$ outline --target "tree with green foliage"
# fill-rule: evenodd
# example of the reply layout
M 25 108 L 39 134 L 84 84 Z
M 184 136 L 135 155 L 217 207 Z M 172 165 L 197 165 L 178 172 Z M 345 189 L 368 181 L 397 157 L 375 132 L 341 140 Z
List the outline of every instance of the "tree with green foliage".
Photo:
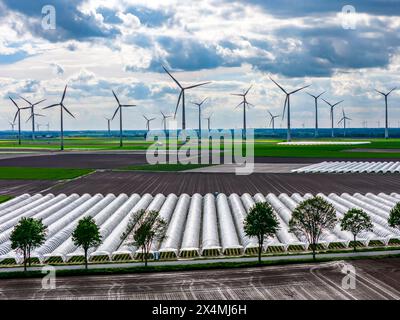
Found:
M 356 238 L 359 233 L 363 231 L 372 231 L 373 227 L 370 216 L 364 211 L 360 209 L 352 208 L 346 212 L 344 216 L 341 220 L 341 229 L 352 233 L 354 238 L 353 247 L 354 251 L 356 251 Z
M 289 222 L 290 231 L 299 236 L 305 236 L 312 250 L 313 260 L 316 261 L 316 254 L 317 244 L 324 229 L 329 230 L 333 229 L 337 222 L 336 211 L 332 204 L 323 199 L 322 197 L 316 196 L 300 203 L 295 209 L 292 214 L 291 220 Z
M 258 243 L 258 263 L 261 264 L 261 255 L 264 242 L 266 238 L 274 236 L 276 232 L 279 228 L 279 222 L 270 204 L 266 202 L 258 202 L 251 208 L 244 221 L 244 230 L 245 234 L 249 237 L 257 237 Z
M 43 244 L 45 240 L 47 229 L 47 227 L 43 224 L 41 219 L 37 219 L 28 217 L 22 217 L 14 228 L 10 236 L 11 246 L 12 249 L 18 249 L 22 251 L 23 255 L 24 271 L 28 270 L 27 269 L 27 261 L 29 261 L 29 266 L 31 266 L 31 259 L 30 255 L 32 250 L 37 247 Z
M 89 268 L 88 267 L 88 260 L 87 255 L 89 248 L 99 246 L 101 243 L 101 238 L 100 230 L 93 217 L 87 216 L 78 221 L 78 223 L 75 229 L 72 234 L 72 239 L 74 244 L 78 247 L 82 247 L 84 251 L 85 265 L 85 269 Z
M 400 202 L 398 202 L 391 210 L 389 215 L 388 222 L 389 226 L 395 228 L 400 228 Z
M 136 247 L 141 248 L 142 252 L 142 261 L 144 258 L 145 266 L 146 268 L 147 266 L 149 254 L 151 247 L 152 241 L 160 242 L 164 240 L 166 236 L 167 226 L 166 221 L 159 216 L 159 212 L 154 210 L 152 211 L 140 210 L 132 215 L 128 224 L 126 230 L 121 237 L 122 240 L 128 238 L 128 243 Z

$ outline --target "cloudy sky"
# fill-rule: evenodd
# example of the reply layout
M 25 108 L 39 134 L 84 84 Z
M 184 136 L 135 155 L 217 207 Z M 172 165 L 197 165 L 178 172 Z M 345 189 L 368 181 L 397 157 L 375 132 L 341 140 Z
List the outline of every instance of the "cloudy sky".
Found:
M 386 91 L 400 84 L 400 7 L 397 0 L 320 1 L 226 0 L 179 1 L 175 0 L 0 0 L 0 129 L 7 129 L 15 111 L 8 98 L 21 96 L 34 101 L 48 99 L 41 106 L 58 102 L 65 84 L 69 84 L 65 104 L 78 119 L 66 118 L 66 129 L 106 129 L 105 116 L 111 116 L 116 106 L 111 90 L 115 90 L 122 102 L 138 104 L 136 109 L 125 109 L 125 129 L 144 129 L 146 124 L 141 114 L 158 117 L 153 127 L 161 127 L 159 111 L 173 114 L 179 92 L 176 86 L 161 68 L 163 63 L 185 86 L 201 81 L 212 81 L 211 84 L 187 92 L 187 127 L 197 127 L 197 111 L 189 102 L 209 97 L 204 106 L 204 115 L 213 114 L 212 126 L 223 128 L 236 128 L 242 125 L 242 111 L 234 107 L 241 101 L 230 93 L 241 92 L 253 85 L 247 99 L 255 106 L 249 110 L 248 127 L 266 127 L 267 110 L 281 115 L 284 98 L 282 93 L 269 79 L 269 75 L 289 90 L 308 84 L 312 85 L 307 92 L 317 94 L 325 90 L 324 98 L 331 102 L 346 100 L 335 112 L 337 122 L 343 107 L 352 121 L 350 126 L 362 127 L 362 121 L 367 120 L 370 126 L 383 125 L 384 115 L 383 98 L 374 92 L 374 88 Z M 293 127 L 314 126 L 314 101 L 304 92 L 300 92 L 291 98 Z M 390 96 L 390 124 L 397 127 L 400 119 L 400 90 Z M 55 29 L 43 28 L 42 23 L 47 21 L 41 9 L 46 5 L 54 5 L 56 16 Z M 51 128 L 56 129 L 59 125 L 57 110 L 41 110 L 37 111 L 46 115 L 40 122 L 50 122 Z M 320 126 L 329 127 L 329 108 L 321 100 L 320 107 Z M 350 16 L 342 14 L 343 5 L 352 5 L 357 13 Z M 118 125 L 117 118 L 112 125 L 115 130 Z M 29 129 L 29 123 L 24 122 L 23 127 Z M 23 115 L 24 121 L 28 116 L 27 110 Z M 355 29 L 344 28 L 347 24 Z

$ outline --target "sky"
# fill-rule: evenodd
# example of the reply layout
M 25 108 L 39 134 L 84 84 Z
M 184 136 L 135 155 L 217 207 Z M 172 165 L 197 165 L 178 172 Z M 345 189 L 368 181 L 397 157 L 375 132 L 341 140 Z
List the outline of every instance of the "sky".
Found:
M 263 0 L 185 0 L 106 0 L 0 0 L 0 130 L 10 129 L 8 121 L 13 119 L 15 109 L 8 97 L 13 97 L 22 107 L 27 105 L 19 96 L 32 101 L 47 100 L 37 106 L 36 112 L 45 115 L 37 118 L 39 123 L 49 123 L 52 130 L 59 128 L 59 109 L 41 109 L 47 105 L 59 102 L 64 86 L 69 85 L 64 103 L 77 119 L 65 116 L 65 130 L 107 129 L 106 117 L 111 117 L 117 105 L 111 90 L 114 90 L 123 104 L 137 104 L 136 108 L 124 109 L 124 129 L 144 129 L 146 124 L 142 115 L 158 118 L 152 123 L 152 129 L 161 128 L 161 112 L 174 114 L 179 92 L 177 86 L 162 69 L 163 64 L 185 86 L 211 80 L 210 84 L 186 91 L 187 128 L 197 128 L 198 110 L 191 102 L 198 102 L 207 97 L 203 110 L 203 116 L 212 115 L 212 128 L 242 128 L 243 109 L 235 108 L 241 98 L 230 94 L 243 92 L 252 86 L 247 99 L 254 105 L 248 109 L 248 128 L 266 128 L 269 123 L 267 111 L 281 116 L 285 97 L 281 90 L 268 78 L 272 77 L 289 92 L 305 85 L 312 86 L 291 96 L 292 127 L 314 127 L 314 100 L 306 92 L 316 95 L 326 90 L 323 96 L 330 103 L 345 100 L 335 110 L 335 127 L 344 109 L 352 127 L 362 127 L 364 120 L 371 127 L 384 126 L 384 98 L 373 90 L 387 91 L 400 85 L 400 7 L 397 0 L 364 0 L 350 1 L 328 0 L 281 1 Z M 400 89 L 389 96 L 389 126 L 398 127 L 400 122 Z M 319 104 L 320 127 L 330 127 L 329 106 L 321 100 Z M 55 29 L 48 29 L 49 14 L 41 9 L 49 4 L 55 8 Z M 26 122 L 30 112 L 25 109 L 22 113 L 22 128 L 28 130 L 32 124 Z M 354 13 L 342 13 L 344 5 L 350 5 L 355 9 Z M 286 121 L 279 117 L 276 127 L 286 128 Z M 112 129 L 118 129 L 119 122 L 117 116 L 111 124 Z M 178 109 L 177 120 L 179 124 L 182 110 Z

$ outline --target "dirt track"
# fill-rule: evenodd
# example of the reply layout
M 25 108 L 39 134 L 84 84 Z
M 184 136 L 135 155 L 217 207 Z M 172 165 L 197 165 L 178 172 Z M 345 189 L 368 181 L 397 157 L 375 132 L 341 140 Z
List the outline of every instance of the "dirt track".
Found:
M 346 289 L 342 287 L 342 280 L 345 275 L 342 271 L 344 266 L 343 262 L 264 267 L 254 268 L 178 272 L 120 275 L 61 277 L 56 278 L 56 290 L 46 290 L 41 288 L 41 279 L 31 279 L 1 280 L 0 285 L 0 299 L 147 299 L 164 300 L 168 299 L 185 300 L 207 299 L 246 300 L 250 299 L 285 300 L 343 299 L 347 300 L 368 299 L 400 299 L 400 258 L 395 258 L 376 260 L 360 260 L 346 263 L 355 267 L 355 289 Z

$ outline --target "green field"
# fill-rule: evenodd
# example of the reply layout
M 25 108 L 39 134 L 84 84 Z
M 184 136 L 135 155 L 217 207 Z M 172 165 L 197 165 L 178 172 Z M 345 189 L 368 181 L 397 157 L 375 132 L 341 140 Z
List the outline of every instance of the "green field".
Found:
M 258 139 L 254 141 L 254 155 L 266 157 L 300 157 L 305 158 L 309 157 L 318 158 L 355 158 L 400 158 L 400 152 L 348 152 L 352 149 L 400 149 L 400 139 L 369 139 L 365 140 L 355 139 L 340 139 L 342 138 L 328 139 L 324 138 L 317 141 L 370 141 L 370 144 L 358 145 L 331 145 L 309 146 L 296 146 L 280 145 L 276 144 L 286 140 L 268 139 Z M 65 138 L 65 150 L 140 150 L 145 151 L 152 143 L 146 141 L 142 138 L 131 138 L 124 140 L 124 146 L 120 148 L 118 139 L 114 137 L 112 138 L 88 138 L 81 137 L 77 138 Z M 44 140 L 38 139 L 34 141 L 26 139 L 20 147 L 14 140 L 0 140 L 0 151 L 3 149 L 12 149 L 18 151 L 18 149 L 28 149 L 37 150 L 42 149 L 55 150 L 59 150 L 59 141 L 55 139 Z M 223 151 L 223 145 L 220 150 Z
M 0 179 L 6 179 L 11 180 L 15 179 L 22 180 L 57 180 L 72 179 L 89 173 L 93 171 L 89 169 L 77 169 L 55 168 L 36 168 L 14 167 L 0 167 Z
M 5 195 L 0 195 L 0 203 L 6 202 L 7 201 L 13 197 Z

